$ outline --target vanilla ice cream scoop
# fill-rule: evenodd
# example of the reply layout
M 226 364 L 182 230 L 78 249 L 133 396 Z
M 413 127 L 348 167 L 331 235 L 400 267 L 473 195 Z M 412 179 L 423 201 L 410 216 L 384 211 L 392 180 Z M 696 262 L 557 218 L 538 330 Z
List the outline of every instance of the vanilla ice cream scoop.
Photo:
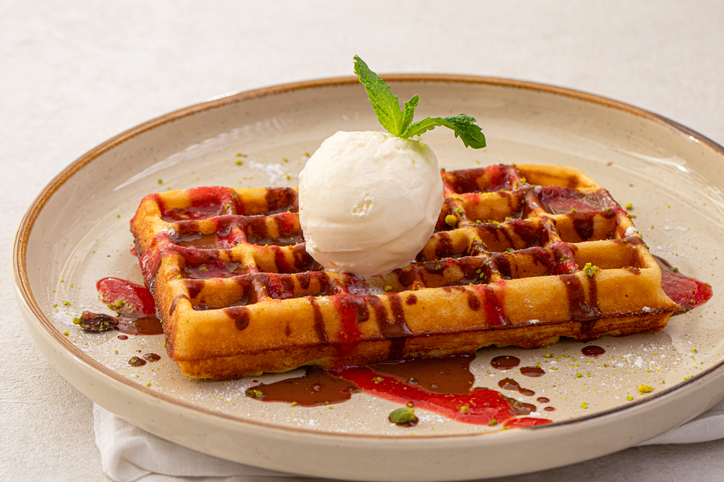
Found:
M 311 156 L 299 177 L 299 215 L 308 253 L 327 270 L 345 271 L 364 276 L 384 274 L 410 263 L 420 251 L 432 234 L 443 203 L 443 187 L 436 156 L 427 145 L 417 140 L 405 139 L 381 132 L 338 132 L 323 142 L 319 149 Z

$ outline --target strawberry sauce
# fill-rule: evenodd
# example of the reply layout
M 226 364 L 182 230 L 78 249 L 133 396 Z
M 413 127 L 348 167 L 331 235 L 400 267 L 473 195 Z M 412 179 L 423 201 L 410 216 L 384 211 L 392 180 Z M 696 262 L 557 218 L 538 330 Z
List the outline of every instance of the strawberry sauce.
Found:
M 96 283 L 96 287 L 104 303 L 112 305 L 118 304 L 117 308 L 122 308 L 121 313 L 128 314 L 155 315 L 155 303 L 152 295 L 146 287 L 121 279 L 112 277 L 108 277 L 100 280 Z
M 146 287 L 118 278 L 108 277 L 100 280 L 95 284 L 102 301 L 119 315 L 113 318 L 111 322 L 113 328 L 125 334 L 138 335 L 155 335 L 163 333 L 161 321 L 156 317 L 155 302 L 150 292 Z
M 708 284 L 682 274 L 667 261 L 660 257 L 653 255 L 661 270 L 662 274 L 661 284 L 664 291 L 672 300 L 680 305 L 680 309 L 674 314 L 680 314 L 691 310 L 703 304 L 711 298 L 713 294 L 712 287 Z

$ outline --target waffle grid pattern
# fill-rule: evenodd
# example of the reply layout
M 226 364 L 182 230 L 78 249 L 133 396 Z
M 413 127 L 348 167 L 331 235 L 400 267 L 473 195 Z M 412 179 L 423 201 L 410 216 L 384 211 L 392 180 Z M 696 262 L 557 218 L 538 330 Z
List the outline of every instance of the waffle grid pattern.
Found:
M 219 187 L 200 188 L 149 195 L 143 200 L 131 224 L 144 276 L 153 293 L 163 322 L 169 353 L 184 373 L 194 377 L 231 378 L 264 372 L 283 372 L 309 363 L 329 367 L 345 364 L 360 364 L 395 358 L 468 353 L 490 344 L 535 347 L 555 342 L 560 336 L 586 339 L 662 328 L 677 306 L 660 289 L 660 270 L 625 212 L 603 188 L 577 169 L 555 166 L 523 165 L 494 165 L 483 168 L 442 173 L 445 199 L 435 232 L 414 262 L 387 275 L 364 279 L 350 274 L 325 271 L 306 253 L 298 219 L 296 190 L 291 188 L 232 189 Z

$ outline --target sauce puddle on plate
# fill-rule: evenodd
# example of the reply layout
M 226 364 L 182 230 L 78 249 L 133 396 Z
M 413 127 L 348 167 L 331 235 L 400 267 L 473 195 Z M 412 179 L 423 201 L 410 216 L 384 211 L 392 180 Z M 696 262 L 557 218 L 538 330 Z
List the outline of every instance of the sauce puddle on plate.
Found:
M 264 401 L 281 401 L 298 405 L 315 405 L 337 403 L 349 399 L 353 393 L 360 392 L 411 407 L 424 409 L 462 423 L 494 426 L 500 424 L 506 427 L 525 427 L 552 422 L 543 418 L 521 417 L 537 410 L 533 404 L 523 403 L 505 396 L 498 391 L 473 386 L 474 376 L 469 370 L 470 363 L 475 357 L 471 355 L 460 355 L 438 359 L 415 359 L 374 364 L 363 367 L 350 367 L 326 371 L 318 368 L 310 368 L 304 376 L 288 379 L 270 384 L 260 384 L 246 390 L 247 396 Z M 309 403 L 309 394 L 312 390 L 318 395 L 310 399 L 315 403 Z M 320 386 L 315 390 L 315 383 Z

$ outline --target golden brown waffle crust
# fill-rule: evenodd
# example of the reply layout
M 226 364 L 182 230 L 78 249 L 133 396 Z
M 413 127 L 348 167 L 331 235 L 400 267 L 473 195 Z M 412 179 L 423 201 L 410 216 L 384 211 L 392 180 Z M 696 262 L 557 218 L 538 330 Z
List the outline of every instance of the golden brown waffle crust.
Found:
M 661 289 L 661 271 L 626 213 L 602 187 L 576 168 L 526 164 L 514 166 L 497 165 L 442 173 L 446 196 L 435 231 L 415 262 L 386 275 L 367 278 L 323 270 L 305 251 L 297 213 L 297 191 L 292 188 L 199 188 L 148 195 L 143 200 L 130 224 L 144 277 L 152 291 L 164 329 L 168 353 L 186 375 L 198 378 L 230 379 L 267 372 L 283 372 L 308 364 L 329 368 L 359 365 L 393 359 L 470 353 L 489 345 L 535 348 L 555 343 L 561 336 L 584 340 L 662 329 L 678 307 Z

